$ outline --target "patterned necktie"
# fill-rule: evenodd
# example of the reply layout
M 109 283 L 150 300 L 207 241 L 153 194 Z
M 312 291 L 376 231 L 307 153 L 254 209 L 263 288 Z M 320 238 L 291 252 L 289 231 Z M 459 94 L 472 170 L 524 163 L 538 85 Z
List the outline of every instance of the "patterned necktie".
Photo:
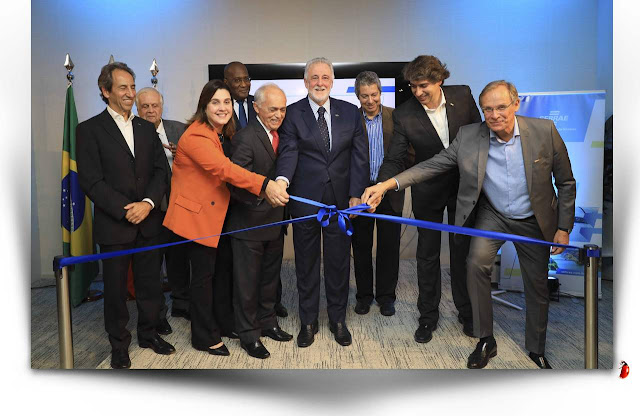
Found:
M 322 138 L 325 145 L 325 149 L 327 153 L 330 153 L 330 140 L 328 128 L 326 120 L 324 116 L 326 110 L 323 106 L 318 109 L 318 118 L 317 120 L 321 135 Z
M 238 113 L 238 118 L 240 126 L 241 129 L 247 126 L 247 118 L 243 103 L 245 101 L 236 100 L 239 106 Z
M 277 151 L 279 143 L 279 136 L 277 131 L 275 130 L 273 130 L 270 132 L 272 136 L 272 146 L 275 154 L 277 155 Z

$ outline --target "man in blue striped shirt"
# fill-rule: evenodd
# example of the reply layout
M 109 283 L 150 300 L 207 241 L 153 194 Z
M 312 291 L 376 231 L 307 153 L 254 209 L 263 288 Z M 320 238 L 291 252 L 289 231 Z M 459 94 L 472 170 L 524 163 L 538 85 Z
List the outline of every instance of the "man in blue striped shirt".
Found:
M 356 77 L 355 92 L 360 102 L 363 125 L 366 129 L 369 143 L 369 177 L 371 184 L 377 183 L 378 173 L 393 134 L 392 108 L 381 105 L 381 83 L 376 73 L 365 70 Z M 377 221 L 376 284 L 375 299 L 380 307 L 380 313 L 385 316 L 395 315 L 395 293 L 398 277 L 401 225 L 385 221 Z M 355 312 L 359 314 L 367 314 L 374 297 L 372 257 L 373 234 L 375 218 L 357 217 L 352 220 L 354 231 L 352 242 L 357 290 Z M 377 212 L 389 215 L 402 216 L 404 192 L 388 193 L 383 200 Z M 412 155 L 406 159 L 406 168 L 412 165 Z

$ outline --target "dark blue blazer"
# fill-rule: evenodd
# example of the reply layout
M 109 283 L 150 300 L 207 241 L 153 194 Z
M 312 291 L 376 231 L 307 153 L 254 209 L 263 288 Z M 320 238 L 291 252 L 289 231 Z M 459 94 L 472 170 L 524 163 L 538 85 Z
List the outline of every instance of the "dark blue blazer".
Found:
M 309 104 L 308 97 L 288 106 L 286 116 L 279 130 L 280 142 L 276 176 L 284 176 L 290 181 L 289 194 L 320 201 L 326 184 L 330 183 L 333 188 L 338 208 L 348 208 L 349 197 L 360 197 L 369 183 L 369 154 L 367 134 L 362 125 L 361 117 L 357 107 L 345 101 L 330 98 L 332 148 L 330 152 L 326 152 L 315 116 Z M 289 205 L 291 214 L 295 217 L 317 213 L 317 208 L 292 201 Z

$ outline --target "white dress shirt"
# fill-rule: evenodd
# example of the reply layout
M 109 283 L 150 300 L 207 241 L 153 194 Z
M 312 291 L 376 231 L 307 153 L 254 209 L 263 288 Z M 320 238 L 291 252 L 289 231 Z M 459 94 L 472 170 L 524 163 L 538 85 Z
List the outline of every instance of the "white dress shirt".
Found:
M 446 101 L 445 96 L 441 88 L 441 100 L 439 104 L 435 109 L 431 109 L 424 105 L 423 106 L 443 145 L 445 149 L 449 147 L 449 136 L 448 123 L 446 111 Z
M 157 131 L 158 134 L 163 145 L 169 146 L 169 142 L 164 127 L 162 119 L 161 121 L 156 131 Z M 173 158 L 173 154 L 170 150 L 165 147 L 163 147 L 163 149 L 167 158 L 170 167 L 172 170 Z

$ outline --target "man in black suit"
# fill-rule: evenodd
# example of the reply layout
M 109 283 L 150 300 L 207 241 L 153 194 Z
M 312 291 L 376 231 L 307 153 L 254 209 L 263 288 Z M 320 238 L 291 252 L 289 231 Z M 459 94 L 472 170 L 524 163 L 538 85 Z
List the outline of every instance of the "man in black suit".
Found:
M 138 91 L 136 95 L 136 105 L 139 117 L 153 123 L 160 139 L 169 165 L 168 174 L 168 183 L 170 184 L 172 166 L 179 139 L 186 129 L 186 125 L 178 121 L 162 119 L 164 99 L 162 95 L 156 88 L 146 87 Z M 183 317 L 189 320 L 189 303 L 190 269 L 186 254 L 184 244 L 161 249 L 161 257 L 165 257 L 169 284 L 171 289 L 172 307 L 171 315 L 175 317 Z M 163 298 L 163 302 L 160 314 L 160 323 L 157 329 L 159 334 L 167 334 L 172 332 L 169 324 L 166 319 L 167 308 Z M 166 242 L 179 240 L 170 230 L 163 228 Z M 166 213 L 169 191 L 162 201 L 160 208 L 162 212 Z
M 276 317 L 275 308 L 279 278 L 283 255 L 284 237 L 284 227 L 280 226 L 242 232 L 230 235 L 233 254 L 233 296 L 236 332 L 238 332 L 242 347 L 250 356 L 263 359 L 271 355 L 259 339 L 261 335 L 269 337 L 277 341 L 290 341 L 293 337 L 279 327 Z M 279 143 L 278 130 L 286 114 L 286 97 L 283 91 L 274 84 L 265 84 L 257 90 L 253 104 L 257 117 L 249 122 L 248 126 L 237 133 L 232 140 L 232 161 L 250 171 L 275 179 L 276 160 Z M 284 217 L 284 207 L 272 207 L 262 198 L 258 198 L 246 191 L 233 187 L 232 196 L 237 202 L 228 210 L 226 222 L 231 230 L 235 230 L 282 221 Z
M 387 221 L 376 221 L 375 219 L 357 215 L 352 221 L 354 232 L 352 239 L 354 266 L 357 290 L 355 312 L 359 314 L 367 314 L 374 297 L 372 255 L 374 224 L 377 228 L 376 277 L 375 299 L 380 308 L 380 313 L 385 316 L 395 315 L 396 288 L 398 279 L 401 225 Z M 379 78 L 375 72 L 365 71 L 357 75 L 355 82 L 355 93 L 361 104 L 360 112 L 363 126 L 368 134 L 369 146 L 370 184 L 376 184 L 380 167 L 393 135 L 393 123 L 392 116 L 394 109 L 381 104 L 382 85 Z M 405 193 L 401 191 L 386 194 L 377 210 L 377 213 L 402 217 Z M 406 169 L 411 166 L 414 155 L 411 148 L 405 160 Z
M 154 245 L 161 242 L 162 214 L 157 206 L 167 192 L 167 162 L 153 124 L 132 115 L 131 111 L 135 96 L 134 72 L 125 64 L 118 61 L 104 66 L 98 79 L 98 84 L 103 101 L 108 104 L 106 110 L 94 117 L 79 124 L 77 128 L 77 160 L 80 185 L 88 197 L 94 202 L 95 210 L 94 238 L 103 253 Z M 152 348 L 156 353 L 168 355 L 175 352 L 174 347 L 162 339 L 156 332 L 161 304 L 160 262 L 158 249 L 103 260 L 104 302 L 105 327 L 112 347 L 111 367 L 116 368 L 129 368 L 131 364 L 128 354 L 131 335 L 126 328 L 129 316 L 126 304 L 128 265 L 132 259 L 138 312 L 137 334 L 139 346 L 143 348 Z
M 368 143 L 357 106 L 329 97 L 335 76 L 331 62 L 325 58 L 315 58 L 306 63 L 304 77 L 304 84 L 308 91 L 308 97 L 288 106 L 287 115 L 280 129 L 280 152 L 277 165 L 277 182 L 284 187 L 290 186 L 289 194 L 314 200 L 343 209 L 360 204 L 361 193 L 369 183 L 369 162 Z M 318 330 L 321 238 L 323 243 L 324 273 L 325 288 L 330 329 L 338 343 L 343 346 L 351 345 L 352 338 L 345 321 L 349 287 L 351 238 L 339 229 L 337 216 L 333 216 L 328 226 L 322 227 L 318 221 L 308 221 L 293 224 L 293 234 L 301 327 L 297 340 L 298 346 L 305 347 L 311 345 Z M 292 217 L 300 217 L 316 213 L 318 208 L 293 201 L 289 205 Z
M 449 145 L 455 138 L 460 126 L 481 121 L 479 110 L 468 86 L 442 86 L 450 74 L 445 65 L 435 56 L 421 55 L 406 65 L 403 70 L 404 79 L 409 81 L 413 97 L 398 107 L 393 113 L 394 133 L 391 144 L 379 173 L 378 181 L 382 182 L 405 170 L 405 160 L 410 144 L 415 151 L 415 163 L 431 158 Z M 419 228 L 418 233 L 418 243 L 416 253 L 419 296 L 417 304 L 420 315 L 418 328 L 414 335 L 415 342 L 426 343 L 432 339 L 432 333 L 437 327 L 441 294 L 440 248 L 441 232 Z M 454 169 L 440 177 L 417 184 L 411 188 L 413 211 L 417 219 L 441 223 L 446 207 L 449 224 L 454 224 L 459 176 L 458 170 Z M 463 324 L 463 333 L 473 337 L 473 324 L 471 307 L 466 282 L 466 259 L 469 247 L 469 237 L 449 233 L 451 285 L 454 303 L 458 311 L 458 321 Z
M 242 62 L 234 61 L 226 65 L 224 69 L 224 81 L 230 90 L 233 102 L 234 112 L 233 116 L 238 130 L 247 126 L 247 124 L 255 118 L 256 114 L 253 104 L 254 98 L 249 92 L 251 88 L 251 80 L 246 67 Z
M 244 128 L 250 123 L 256 119 L 256 111 L 254 107 L 254 96 L 249 94 L 251 87 L 251 79 L 246 67 L 242 62 L 234 61 L 226 65 L 224 69 L 224 82 L 230 88 L 234 109 L 233 115 L 236 125 L 238 131 Z M 278 279 L 277 300 L 275 308 L 276 314 L 280 317 L 288 317 L 288 312 L 285 306 L 281 303 L 282 289 L 282 283 Z M 215 267 L 224 269 L 224 262 L 218 261 Z M 216 279 L 217 283 L 223 281 L 223 279 Z M 218 247 L 224 252 L 225 247 Z M 221 240 L 226 239 L 223 236 Z M 224 240 L 221 244 L 224 246 Z

